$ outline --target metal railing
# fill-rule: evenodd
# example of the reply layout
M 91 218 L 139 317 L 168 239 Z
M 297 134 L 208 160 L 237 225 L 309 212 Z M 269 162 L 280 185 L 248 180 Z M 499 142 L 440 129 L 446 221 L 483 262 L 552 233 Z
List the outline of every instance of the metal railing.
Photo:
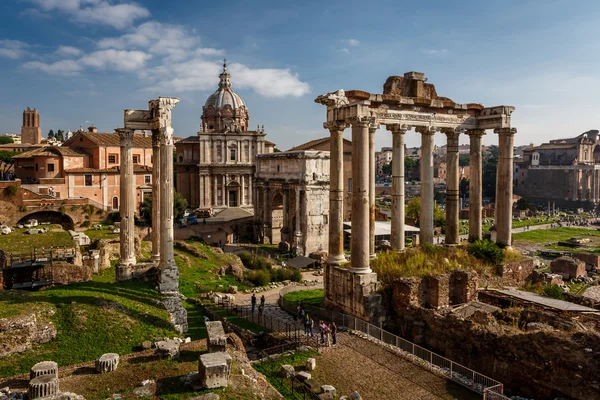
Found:
M 303 305 L 306 312 L 312 316 L 316 315 L 327 321 L 334 321 L 338 327 L 364 333 L 368 339 L 378 342 L 392 351 L 420 365 L 434 373 L 444 377 L 483 395 L 483 399 L 492 400 L 511 399 L 503 395 L 503 383 L 481 374 L 471 369 L 435 353 L 359 318 L 349 315 L 309 305 Z M 285 299 L 282 294 L 289 292 L 284 289 L 280 293 L 279 303 L 282 308 L 294 315 L 300 303 L 292 302 Z

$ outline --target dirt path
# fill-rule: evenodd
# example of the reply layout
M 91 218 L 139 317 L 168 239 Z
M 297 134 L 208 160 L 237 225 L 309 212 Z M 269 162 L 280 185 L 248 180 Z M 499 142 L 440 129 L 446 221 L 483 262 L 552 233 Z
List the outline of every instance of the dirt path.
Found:
M 312 271 L 308 272 L 302 272 L 302 280 L 317 281 L 316 285 L 307 286 L 303 285 L 299 285 L 293 286 L 293 291 L 298 290 L 304 290 L 323 289 L 323 275 L 319 276 L 313 275 Z M 257 293 L 256 295 L 258 300 L 263 294 L 265 297 L 265 302 L 268 304 L 277 304 L 279 297 L 279 293 L 281 290 L 281 288 L 275 288 L 264 292 Z M 237 304 L 249 304 L 252 294 L 240 293 L 235 295 Z

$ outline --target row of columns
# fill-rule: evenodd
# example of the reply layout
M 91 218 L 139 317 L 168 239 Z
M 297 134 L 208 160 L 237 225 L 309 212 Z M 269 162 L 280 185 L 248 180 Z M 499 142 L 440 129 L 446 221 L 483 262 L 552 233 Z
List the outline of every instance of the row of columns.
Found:
M 573 201 L 587 201 L 598 202 L 600 199 L 600 178 L 599 171 L 594 168 L 594 164 L 590 166 L 582 167 L 579 169 L 574 169 L 573 174 L 572 185 L 573 185 L 571 197 Z
M 369 260 L 375 253 L 375 178 L 374 133 L 379 127 L 374 117 L 355 117 L 348 121 L 352 127 L 352 222 L 351 246 L 352 252 L 351 267 L 358 273 L 370 273 Z M 343 243 L 343 131 L 348 125 L 346 121 L 325 122 L 324 127 L 330 131 L 331 151 L 329 245 L 328 264 L 339 264 L 345 261 Z M 512 181 L 514 128 L 500 128 L 495 130 L 499 137 L 499 157 L 497 171 L 496 217 L 497 243 L 506 246 L 511 246 L 512 208 Z M 397 250 L 403 250 L 405 245 L 404 207 L 405 201 L 404 154 L 404 134 L 412 127 L 399 124 L 390 124 L 385 127 L 392 132 L 393 143 L 392 184 L 392 210 L 391 247 Z M 433 244 L 434 220 L 434 165 L 433 158 L 435 127 L 417 127 L 417 132 L 421 133 L 421 193 L 420 216 L 420 243 Z M 459 244 L 459 130 L 444 129 L 447 139 L 447 167 L 446 244 Z M 470 202 L 469 241 L 482 239 L 482 170 L 481 139 L 485 132 L 482 128 L 465 131 L 470 139 Z

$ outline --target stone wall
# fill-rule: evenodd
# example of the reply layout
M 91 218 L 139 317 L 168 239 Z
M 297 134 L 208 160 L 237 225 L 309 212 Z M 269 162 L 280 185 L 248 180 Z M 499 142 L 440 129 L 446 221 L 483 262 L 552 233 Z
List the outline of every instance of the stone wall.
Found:
M 87 281 L 92 279 L 93 270 L 90 266 L 84 265 L 81 263 L 53 262 L 52 267 L 52 276 L 54 284 L 67 284 L 76 282 Z
M 324 286 L 325 296 L 328 303 L 339 308 L 344 312 L 378 325 L 384 318 L 384 311 L 381 305 L 382 298 L 381 294 L 377 293 L 380 286 L 375 273 L 363 274 L 357 274 L 346 268 L 329 265 L 325 265 L 324 278 Z
M 561 257 L 551 262 L 550 266 L 552 272 L 562 275 L 564 279 L 569 279 L 584 276 L 587 274 L 586 271 L 585 262 L 580 260 L 569 257 Z
M 0 358 L 8 356 L 15 353 L 23 352 L 29 350 L 35 345 L 49 342 L 56 337 L 57 332 L 55 326 L 47 319 L 55 312 L 48 310 L 21 316 L 9 318 L 0 318 Z
M 531 276 L 535 267 L 533 258 L 529 258 L 508 263 L 498 266 L 497 271 L 498 275 L 502 278 L 502 284 L 510 286 L 521 286 L 527 281 L 531 279 Z
M 571 256 L 574 258 L 583 261 L 586 265 L 586 270 L 589 271 L 594 269 L 598 269 L 600 264 L 600 256 L 596 254 L 588 253 L 575 253 Z
M 477 300 L 478 294 L 478 288 L 479 278 L 477 272 L 470 270 L 456 270 L 451 273 L 450 278 L 450 290 L 449 294 L 450 298 L 450 304 L 461 304 Z

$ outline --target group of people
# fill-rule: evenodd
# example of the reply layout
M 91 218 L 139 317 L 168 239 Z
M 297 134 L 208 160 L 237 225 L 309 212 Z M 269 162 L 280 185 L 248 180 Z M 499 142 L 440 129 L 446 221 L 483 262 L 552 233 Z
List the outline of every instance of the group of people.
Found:
M 262 295 L 260 299 L 260 304 L 258 308 L 258 312 L 261 316 L 263 314 L 265 306 L 265 302 L 266 300 L 264 295 Z M 254 313 L 256 307 L 257 301 L 256 295 L 257 294 L 253 293 L 251 299 L 252 314 L 253 313 Z
M 318 327 L 320 335 L 320 343 L 327 346 L 333 345 L 337 344 L 337 327 L 334 321 L 329 324 L 325 323 L 323 319 L 318 322 Z M 303 306 L 301 304 L 298 308 L 298 313 L 297 317 L 299 324 L 303 325 L 304 327 L 305 334 L 312 336 L 314 336 L 315 323 L 314 319 L 307 314 Z

